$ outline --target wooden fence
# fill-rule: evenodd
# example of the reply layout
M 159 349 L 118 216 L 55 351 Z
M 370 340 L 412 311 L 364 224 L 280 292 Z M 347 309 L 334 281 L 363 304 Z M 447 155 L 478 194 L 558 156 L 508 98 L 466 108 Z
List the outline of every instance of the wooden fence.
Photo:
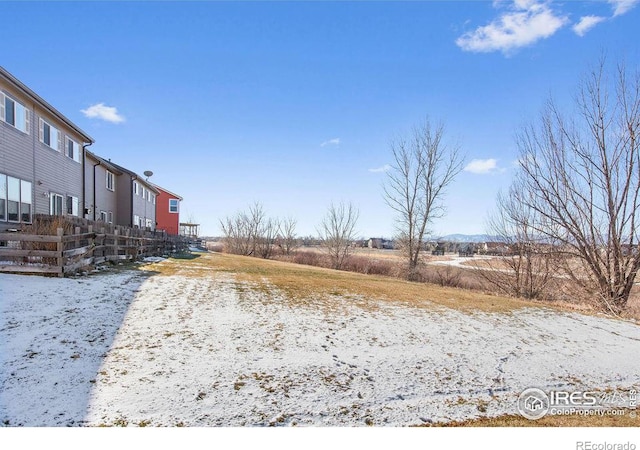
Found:
M 91 224 L 82 219 L 76 222 L 65 221 L 64 226 L 55 228 L 55 234 L 33 234 L 28 231 L 0 233 L 0 272 L 43 274 L 48 274 L 61 277 L 85 268 L 107 262 L 113 262 L 165 255 L 186 250 L 189 244 L 185 238 L 164 233 L 103 224 L 96 222 Z

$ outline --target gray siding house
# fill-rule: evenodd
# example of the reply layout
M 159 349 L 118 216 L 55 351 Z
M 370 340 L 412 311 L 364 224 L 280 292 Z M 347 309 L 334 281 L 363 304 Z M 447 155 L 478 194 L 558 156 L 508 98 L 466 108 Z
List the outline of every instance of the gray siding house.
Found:
M 116 177 L 116 191 L 118 210 L 116 220 L 116 224 L 135 228 L 147 228 L 152 230 L 156 230 L 156 198 L 159 192 L 152 183 L 137 175 L 136 173 L 118 165 L 111 163 L 121 174 Z
M 118 208 L 118 198 L 117 179 L 124 173 L 109 161 L 87 150 L 85 158 L 85 218 L 95 221 L 101 221 L 111 224 L 118 224 L 119 209 Z
M 48 103 L 7 71 L 0 66 L 0 230 L 19 227 L 21 223 L 31 223 L 34 214 L 45 214 L 82 216 L 85 203 L 84 175 L 85 169 L 84 146 L 92 144 L 94 140 Z

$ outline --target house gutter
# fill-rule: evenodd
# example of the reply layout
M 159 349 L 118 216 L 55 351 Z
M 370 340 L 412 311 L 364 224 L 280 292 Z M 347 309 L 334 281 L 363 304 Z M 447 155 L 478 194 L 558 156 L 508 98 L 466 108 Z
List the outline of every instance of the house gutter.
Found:
M 83 149 L 82 156 L 82 191 L 84 211 L 83 212 L 83 216 L 88 215 L 86 204 L 86 154 L 87 148 L 93 144 L 93 142 L 83 144 L 82 149 Z M 95 187 L 94 189 L 94 198 L 95 196 Z M 95 179 L 95 172 L 94 174 L 94 181 Z

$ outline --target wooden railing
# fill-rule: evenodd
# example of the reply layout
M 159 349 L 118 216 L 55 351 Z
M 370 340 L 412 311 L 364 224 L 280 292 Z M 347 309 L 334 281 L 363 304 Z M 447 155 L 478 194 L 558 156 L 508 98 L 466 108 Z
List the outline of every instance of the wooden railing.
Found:
M 55 235 L 30 234 L 26 232 L 8 232 L 0 233 L 0 272 L 46 274 L 63 277 L 67 274 L 106 262 L 115 262 L 123 260 L 134 260 L 145 257 L 166 255 L 187 250 L 188 240 L 179 236 L 172 236 L 165 233 L 134 229 L 124 227 L 102 226 L 98 225 L 74 226 L 70 232 L 61 227 L 57 228 Z

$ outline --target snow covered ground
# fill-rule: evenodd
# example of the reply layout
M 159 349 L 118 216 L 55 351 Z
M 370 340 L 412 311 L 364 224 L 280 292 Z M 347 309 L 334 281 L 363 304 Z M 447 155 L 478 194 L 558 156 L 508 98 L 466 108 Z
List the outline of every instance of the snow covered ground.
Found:
M 424 308 L 334 296 L 312 299 L 306 305 L 294 304 L 276 290 L 257 289 L 227 273 L 212 272 L 207 277 L 168 276 L 145 271 L 127 270 L 74 279 L 62 279 L 0 275 L 0 424 L 11 426 L 145 425 L 228 426 L 257 425 L 403 425 L 514 413 L 516 396 L 527 387 L 601 389 L 640 389 L 640 326 L 621 321 L 541 309 L 526 309 L 505 313 L 466 313 L 440 308 Z

